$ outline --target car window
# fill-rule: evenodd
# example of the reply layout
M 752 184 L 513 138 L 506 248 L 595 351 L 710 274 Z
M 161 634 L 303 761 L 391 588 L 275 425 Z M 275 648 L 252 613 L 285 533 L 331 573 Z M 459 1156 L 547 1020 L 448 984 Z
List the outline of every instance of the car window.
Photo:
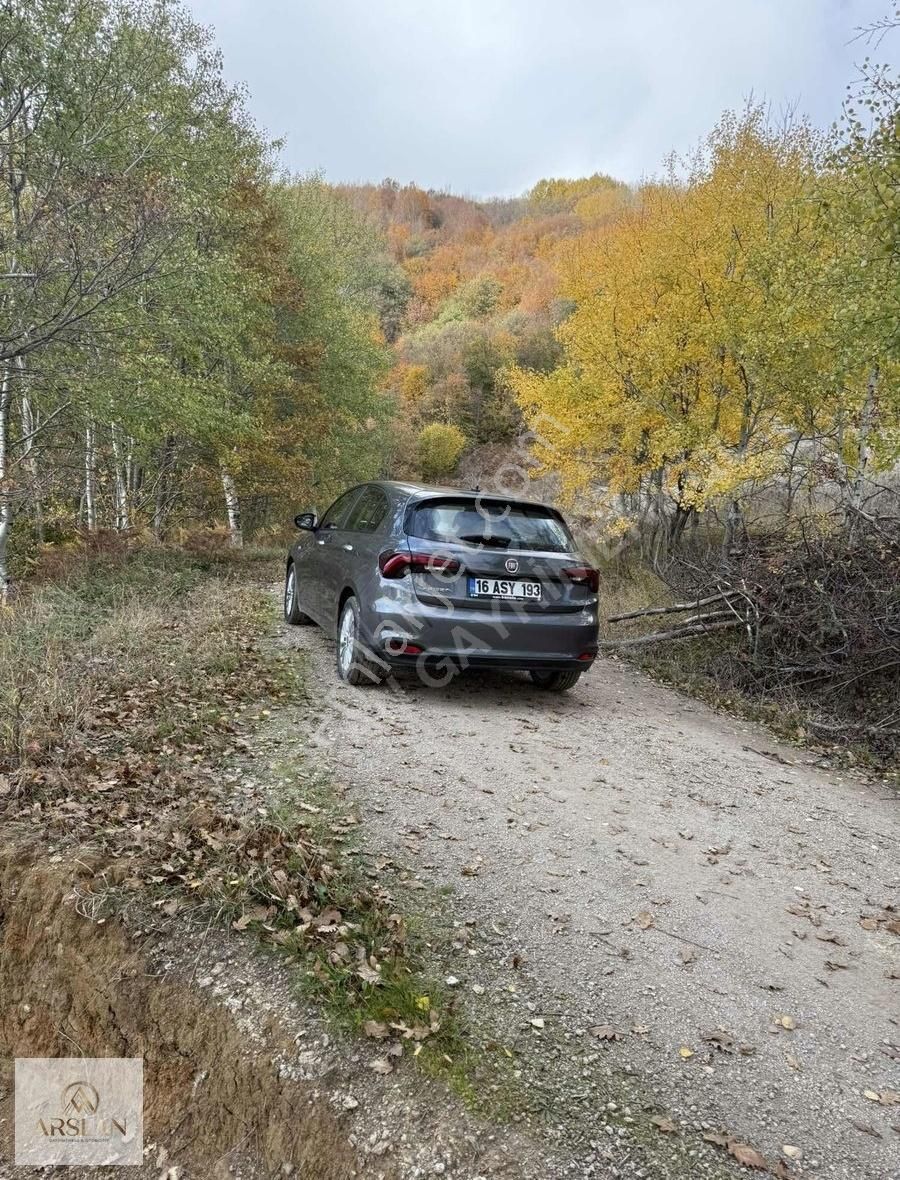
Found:
M 413 509 L 408 532 L 413 536 L 424 539 L 500 548 L 532 549 L 541 551 L 566 552 L 574 546 L 571 537 L 562 521 L 551 511 L 540 506 L 471 499 L 446 499 L 426 502 Z
M 356 500 L 360 495 L 361 488 L 354 488 L 337 499 L 328 510 L 319 525 L 319 529 L 335 529 L 345 527 L 347 518 Z
M 345 526 L 349 531 L 374 532 L 382 522 L 388 510 L 388 500 L 382 491 L 376 487 L 368 486 L 350 514 Z

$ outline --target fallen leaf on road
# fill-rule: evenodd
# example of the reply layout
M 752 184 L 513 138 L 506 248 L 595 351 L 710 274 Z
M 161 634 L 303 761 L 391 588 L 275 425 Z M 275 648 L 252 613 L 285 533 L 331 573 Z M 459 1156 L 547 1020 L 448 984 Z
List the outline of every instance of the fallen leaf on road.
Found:
M 392 1073 L 394 1068 L 392 1061 L 387 1057 L 382 1057 L 376 1059 L 369 1063 L 369 1067 L 374 1073 L 386 1075 Z
M 658 1116 L 652 1116 L 651 1121 L 661 1132 L 668 1133 L 677 1133 L 677 1128 L 675 1122 L 668 1116 Z
M 680 950 L 680 956 L 682 964 L 688 964 L 696 960 L 696 953 L 694 949 L 690 947 L 685 947 Z
M 790 1015 L 784 1014 L 778 1014 L 773 1019 L 775 1024 L 781 1028 L 792 1031 L 796 1029 L 796 1024 L 794 1020 Z
M 792 1070 L 799 1071 L 801 1068 L 801 1063 L 793 1054 L 786 1054 L 785 1059 L 787 1063 Z
M 845 941 L 837 932 L 829 930 L 817 931 L 815 937 L 820 941 L 832 943 L 841 946 L 846 945 Z
M 711 1132 L 706 1132 L 703 1136 L 704 1141 L 723 1147 L 727 1147 L 729 1142 L 729 1138 L 727 1135 Z
M 750 1145 L 733 1141 L 728 1144 L 728 1151 L 741 1165 L 756 1169 L 768 1170 L 768 1165 L 765 1157 Z
M 686 1060 L 694 1056 L 694 1050 L 686 1045 L 682 1045 L 679 1050 L 680 1057 Z
M 741 1142 L 726 1134 L 707 1132 L 702 1136 L 705 1141 L 724 1148 L 742 1165 L 749 1168 L 768 1170 L 769 1165 L 764 1156 L 751 1146 Z
M 545 1026 L 545 1022 L 543 1018 L 538 1017 L 530 1020 L 530 1025 L 536 1029 L 543 1029 Z
M 365 1036 L 377 1039 L 382 1039 L 388 1036 L 388 1030 L 386 1024 L 375 1020 L 368 1020 L 364 1022 L 363 1029 Z
M 617 1041 L 622 1039 L 621 1034 L 611 1025 L 599 1025 L 591 1027 L 588 1031 L 591 1035 L 600 1040 L 609 1041 Z
M 877 1102 L 883 1105 L 894 1105 L 900 1103 L 900 1093 L 892 1090 L 884 1090 L 880 1092 L 872 1090 L 865 1090 L 864 1095 L 868 1100 Z
M 641 911 L 635 916 L 634 920 L 638 927 L 643 930 L 650 928 L 654 925 L 654 919 L 652 915 L 649 911 Z
M 735 1044 L 733 1036 L 727 1030 L 721 1029 L 715 1029 L 702 1034 L 702 1041 L 713 1044 L 719 1051 L 726 1052 L 732 1052 Z

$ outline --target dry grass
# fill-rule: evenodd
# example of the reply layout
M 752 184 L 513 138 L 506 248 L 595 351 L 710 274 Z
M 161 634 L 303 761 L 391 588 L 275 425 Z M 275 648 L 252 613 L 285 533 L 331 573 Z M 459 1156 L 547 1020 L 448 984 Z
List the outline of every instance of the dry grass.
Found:
M 54 581 L 41 580 L 9 609 L 0 611 L 0 773 L 12 774 L 48 766 L 69 766 L 118 707 L 123 717 L 123 745 L 132 747 L 141 736 L 141 722 L 133 706 L 137 700 L 153 696 L 171 712 L 185 693 L 208 696 L 206 681 L 213 682 L 241 659 L 230 634 L 243 626 L 252 635 L 268 605 L 252 575 L 261 572 L 256 556 L 223 562 L 216 568 L 176 551 L 158 549 L 87 555 L 79 552 Z M 161 726 L 167 730 L 172 723 L 151 710 L 144 717 L 144 744 L 151 744 Z M 182 709 L 183 720 L 189 721 L 189 710 Z
M 263 706 L 273 706 L 299 688 L 296 662 L 267 644 L 274 610 L 267 588 L 280 565 L 250 557 L 217 559 L 154 547 L 77 564 L 58 581 L 42 583 L 3 618 L 0 627 L 0 705 L 5 719 L 0 735 L 0 813 L 9 842 L 36 836 L 98 865 L 93 877 L 96 892 L 123 891 L 123 903 L 138 896 L 172 914 L 201 902 L 213 915 L 286 955 L 336 1020 L 353 1029 L 377 1021 L 392 1045 L 414 1048 L 420 1063 L 439 1072 L 458 1063 L 464 1052 L 448 995 L 422 971 L 421 957 L 387 891 L 355 866 L 351 821 L 335 813 L 318 829 L 311 821 L 320 809 L 286 797 L 277 814 L 243 813 L 229 786 L 235 765 L 243 762 Z
M 627 631 L 622 625 L 608 622 L 610 617 L 654 606 L 667 605 L 673 601 L 671 590 L 652 570 L 635 563 L 616 562 L 605 569 L 601 564 L 600 599 L 601 608 L 600 638 L 604 640 L 642 635 L 657 629 L 659 619 L 636 619 L 628 622 Z

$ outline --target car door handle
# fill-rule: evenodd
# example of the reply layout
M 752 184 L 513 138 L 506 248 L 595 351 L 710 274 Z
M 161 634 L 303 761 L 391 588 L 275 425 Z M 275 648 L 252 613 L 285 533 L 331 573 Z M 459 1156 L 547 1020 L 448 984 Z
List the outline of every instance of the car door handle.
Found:
M 353 550 L 353 545 L 349 543 L 345 543 L 341 546 L 345 551 L 352 552 Z

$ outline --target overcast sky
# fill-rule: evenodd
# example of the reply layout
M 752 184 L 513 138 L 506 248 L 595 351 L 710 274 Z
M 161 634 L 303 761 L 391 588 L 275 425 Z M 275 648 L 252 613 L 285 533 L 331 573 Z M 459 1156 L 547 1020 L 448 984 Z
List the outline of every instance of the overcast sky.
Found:
M 247 83 L 253 117 L 272 135 L 285 139 L 284 162 L 293 171 L 322 170 L 330 181 L 398 179 L 476 196 L 517 194 L 544 176 L 576 176 L 602 170 L 630 182 L 657 170 L 669 150 L 687 151 L 716 121 L 723 108 L 740 106 L 751 94 L 769 101 L 776 112 L 795 105 L 823 127 L 838 117 L 843 93 L 866 49 L 853 35 L 894 7 L 888 0 L 187 0 L 197 18 L 215 28 L 229 78 Z M 896 60 L 900 33 L 884 41 L 877 56 Z

